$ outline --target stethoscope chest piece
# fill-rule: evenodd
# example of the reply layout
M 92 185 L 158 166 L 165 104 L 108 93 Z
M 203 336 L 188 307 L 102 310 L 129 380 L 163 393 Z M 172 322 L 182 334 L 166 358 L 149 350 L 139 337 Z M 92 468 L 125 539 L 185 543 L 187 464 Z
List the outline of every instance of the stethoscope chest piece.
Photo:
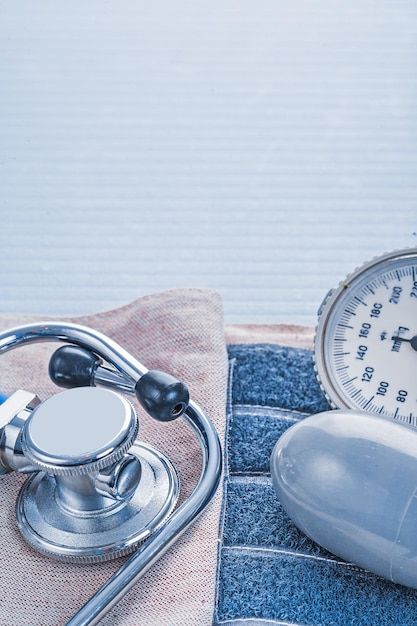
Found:
M 80 387 L 58 393 L 36 407 L 25 421 L 21 438 L 24 457 L 33 465 L 32 472 L 19 493 L 16 508 L 18 526 L 24 538 L 37 550 L 57 559 L 73 562 L 94 562 L 105 561 L 129 553 L 165 522 L 175 506 L 179 492 L 179 480 L 173 465 L 161 452 L 146 444 L 135 442 L 138 429 L 138 420 L 132 405 L 118 393 L 98 387 Z
M 77 324 L 47 321 L 10 329 L 0 334 L 0 354 L 24 345 L 41 342 L 58 341 L 65 344 L 55 351 L 49 362 L 49 374 L 53 382 L 66 390 L 42 402 L 35 393 L 19 389 L 9 396 L 0 393 L 0 477 L 15 471 L 29 475 L 20 490 L 16 505 L 16 517 L 21 534 L 33 548 L 54 559 L 76 563 L 96 563 L 133 553 L 67 624 L 73 626 L 96 624 L 203 512 L 213 497 L 221 478 L 222 456 L 219 438 L 210 419 L 190 397 L 187 386 L 171 374 L 155 369 L 149 370 L 121 346 L 100 332 Z M 131 403 L 123 397 L 127 395 L 133 396 L 149 417 L 161 423 L 181 419 L 198 441 L 201 449 L 201 474 L 193 490 L 177 507 L 179 480 L 175 468 L 164 454 L 151 446 L 137 441 L 138 419 Z

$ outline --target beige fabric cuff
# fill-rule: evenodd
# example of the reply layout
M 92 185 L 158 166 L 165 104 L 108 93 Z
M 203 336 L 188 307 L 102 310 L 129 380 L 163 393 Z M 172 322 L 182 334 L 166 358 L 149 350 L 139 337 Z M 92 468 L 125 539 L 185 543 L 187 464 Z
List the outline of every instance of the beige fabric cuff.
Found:
M 94 328 L 106 334 L 134 355 L 149 369 L 156 368 L 171 372 L 187 384 L 194 401 L 198 403 L 213 421 L 223 446 L 225 433 L 228 366 L 226 343 L 273 343 L 312 348 L 313 329 L 297 326 L 223 325 L 222 303 L 217 293 L 203 289 L 178 289 L 145 297 L 119 309 L 68 320 Z M 0 626 L 55 626 L 65 624 L 119 567 L 124 559 L 98 565 L 74 565 L 54 561 L 37 553 L 24 542 L 17 529 L 14 509 L 17 493 L 25 478 L 22 474 L 12 473 L 0 478 L 0 536 L 2 547 L 0 554 Z M 215 599 L 219 520 L 222 500 L 221 485 L 212 503 L 196 522 L 158 562 L 102 620 L 103 626 L 185 626 L 209 626 L 212 622 Z M 182 420 L 165 424 L 156 423 L 136 405 L 141 424 L 138 438 L 159 448 L 167 454 L 178 468 L 181 479 L 183 500 L 195 486 L 201 471 L 200 445 Z M 47 377 L 48 358 L 58 344 L 42 343 L 15 350 L 2 355 L 0 369 L 0 390 L 9 394 L 20 388 L 36 392 L 42 400 L 59 391 Z M 46 319 L 27 315 L 0 315 L 0 330 Z

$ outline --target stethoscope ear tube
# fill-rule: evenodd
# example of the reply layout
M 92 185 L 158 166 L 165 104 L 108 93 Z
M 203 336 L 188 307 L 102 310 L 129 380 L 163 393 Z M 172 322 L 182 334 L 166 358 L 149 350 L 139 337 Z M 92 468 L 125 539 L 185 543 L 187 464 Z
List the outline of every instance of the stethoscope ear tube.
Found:
M 145 373 L 140 376 L 133 389 L 125 386 L 129 381 L 121 381 L 116 377 L 113 385 L 120 391 L 122 382 L 122 390 L 131 393 L 135 393 L 139 402 L 151 417 L 159 421 L 171 421 L 181 416 L 187 408 L 189 401 L 189 395 L 187 386 L 170 374 L 159 370 L 153 370 Z M 106 381 L 100 379 L 100 374 L 115 374 L 104 367 L 102 359 L 90 350 L 79 345 L 64 345 L 57 349 L 52 356 L 49 363 L 49 375 L 53 382 L 59 386 L 68 389 L 81 386 L 93 386 L 102 384 Z M 107 386 L 109 386 L 109 378 L 107 378 Z
M 222 458 L 220 442 L 213 424 L 197 404 L 189 400 L 188 391 L 182 383 L 164 372 L 150 371 L 114 341 L 91 328 L 69 323 L 46 322 L 15 328 L 0 334 L 0 354 L 25 344 L 46 341 L 59 341 L 72 344 L 60 349 L 55 359 L 62 362 L 57 367 L 53 357 L 50 372 L 54 381 L 64 387 L 91 385 L 105 386 L 136 395 L 143 406 L 155 419 L 166 422 L 181 416 L 197 435 L 202 451 L 202 470 L 198 484 L 187 498 L 159 529 L 154 532 L 67 624 L 67 626 L 83 626 L 97 623 L 130 589 L 197 518 L 205 509 L 212 499 L 220 481 L 222 469 Z M 79 362 L 78 373 L 80 380 L 71 380 L 71 361 L 75 359 Z M 103 367 L 101 359 L 110 364 L 110 369 Z

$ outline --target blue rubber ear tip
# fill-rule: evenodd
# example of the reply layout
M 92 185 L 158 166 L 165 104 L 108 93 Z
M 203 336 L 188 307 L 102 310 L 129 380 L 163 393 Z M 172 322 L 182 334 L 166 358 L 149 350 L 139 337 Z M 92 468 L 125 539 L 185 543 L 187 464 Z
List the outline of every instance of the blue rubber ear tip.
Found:
M 271 476 L 273 485 L 282 505 L 297 526 L 314 541 L 332 553 L 391 581 L 417 589 L 417 428 L 389 418 L 359 412 L 334 410 L 319 414 L 305 419 L 288 429 L 280 438 L 274 448 L 271 458 Z
M 9 396 L 5 394 L 0 392 L 0 405 L 4 403 L 7 400 Z

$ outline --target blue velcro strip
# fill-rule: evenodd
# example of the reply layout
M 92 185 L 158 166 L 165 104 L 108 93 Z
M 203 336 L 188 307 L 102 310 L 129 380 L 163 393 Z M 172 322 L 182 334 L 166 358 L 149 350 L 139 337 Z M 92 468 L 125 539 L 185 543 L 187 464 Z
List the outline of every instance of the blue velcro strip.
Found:
M 217 597 L 214 625 L 241 623 L 248 619 L 248 625 L 264 622 L 299 626 L 414 626 L 417 622 L 417 592 L 386 581 L 332 555 L 307 538 L 292 522 L 283 509 L 271 485 L 269 459 L 276 441 L 287 428 L 312 413 L 328 410 L 328 405 L 315 378 L 311 351 L 269 345 L 230 346 L 231 372 L 227 427 L 227 440 L 223 514 L 220 540 Z

